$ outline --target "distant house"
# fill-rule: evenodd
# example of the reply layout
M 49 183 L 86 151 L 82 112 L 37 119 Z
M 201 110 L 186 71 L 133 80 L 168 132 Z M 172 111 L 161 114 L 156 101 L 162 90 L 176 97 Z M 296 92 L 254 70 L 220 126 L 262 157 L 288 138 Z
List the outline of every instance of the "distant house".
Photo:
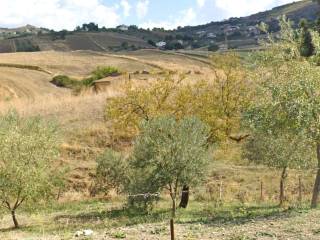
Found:
M 250 35 L 259 35 L 260 34 L 260 30 L 255 26 L 248 26 L 247 31 L 249 36 Z
M 166 42 L 162 41 L 158 42 L 156 44 L 157 47 L 162 48 L 166 46 L 168 44 Z
M 218 36 L 216 34 L 212 33 L 208 33 L 207 36 L 209 38 L 216 38 Z
M 207 32 L 205 31 L 199 31 L 195 33 L 200 37 L 201 37 L 205 36 Z
M 116 29 L 123 31 L 128 31 L 129 27 L 126 25 L 120 25 L 116 27 L 118 28 Z
M 227 26 L 224 28 L 224 33 L 229 36 L 238 31 L 240 31 L 240 27 L 238 26 L 229 26 L 231 25 Z
M 196 32 L 197 35 L 201 35 L 206 34 L 206 31 L 200 31 Z

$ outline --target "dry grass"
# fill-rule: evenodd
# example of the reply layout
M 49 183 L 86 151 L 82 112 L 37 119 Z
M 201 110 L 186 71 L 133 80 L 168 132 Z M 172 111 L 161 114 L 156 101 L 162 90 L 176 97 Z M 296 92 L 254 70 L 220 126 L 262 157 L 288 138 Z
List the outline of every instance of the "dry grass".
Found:
M 50 95 L 58 97 L 68 95 L 68 90 L 57 88 L 50 83 L 53 76 L 58 74 L 65 75 L 78 79 L 88 76 L 97 66 L 112 66 L 117 67 L 122 73 L 131 73 L 139 71 L 145 71 L 152 74 L 139 76 L 135 75 L 133 80 L 150 80 L 163 77 L 161 73 L 170 71 L 177 75 L 181 74 L 185 74 L 187 79 L 191 80 L 198 79 L 208 79 L 212 77 L 211 70 L 209 65 L 195 59 L 177 54 L 168 54 L 153 50 L 141 50 L 125 55 L 120 55 L 85 51 L 67 52 L 55 52 L 51 51 L 45 52 L 0 54 L 0 65 L 1 69 L 0 74 L 0 100 L 8 100 L 16 98 L 35 98 L 39 96 Z M 31 69 L 21 69 L 21 66 L 32 66 L 33 68 L 44 69 L 52 74 L 41 72 Z M 11 66 L 10 68 L 4 66 Z
M 64 74 L 72 76 L 76 76 L 81 77 L 86 76 L 92 72 L 97 66 L 114 66 L 121 70 L 125 72 L 129 72 L 146 68 L 148 70 L 154 70 L 146 65 L 135 61 L 131 61 L 114 56 L 110 56 L 92 52 L 79 51 L 73 52 L 56 52 L 51 51 L 47 52 L 25 53 L 20 53 L 0 54 L 0 62 L 3 63 L 19 64 L 24 65 L 31 65 L 38 66 L 42 68 L 46 69 L 55 74 Z
M 61 96 L 68 92 L 63 89 L 59 89 L 53 86 L 50 82 L 51 76 L 46 73 L 41 72 L 33 70 L 24 69 L 16 68 L 0 67 L 0 100 L 8 100 L 18 98 L 33 98 L 37 96 Z
M 6 102 L 0 102 L 0 112 L 4 113 L 9 110 L 14 109 L 22 115 L 25 116 L 33 116 L 38 115 L 48 119 L 55 120 L 65 129 L 73 129 L 79 127 L 84 128 L 103 121 L 103 112 L 107 97 L 113 96 L 111 92 L 107 93 L 95 94 L 86 94 L 79 96 L 75 96 L 69 93 L 58 97 L 56 96 L 39 96 L 32 99 L 27 99 L 21 98 Z

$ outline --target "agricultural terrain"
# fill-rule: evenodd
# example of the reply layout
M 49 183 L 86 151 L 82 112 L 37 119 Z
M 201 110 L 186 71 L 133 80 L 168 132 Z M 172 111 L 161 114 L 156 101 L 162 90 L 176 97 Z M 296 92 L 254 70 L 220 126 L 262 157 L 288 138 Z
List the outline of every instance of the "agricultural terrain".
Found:
M 94 170 L 95 156 L 110 144 L 104 119 L 104 109 L 108 98 L 119 94 L 128 80 L 135 82 L 143 85 L 154 79 L 163 78 L 170 72 L 178 79 L 183 75 L 185 79 L 206 78 L 211 70 L 208 62 L 192 57 L 176 54 L 169 54 L 155 50 L 143 50 L 124 55 L 119 55 L 85 51 L 65 52 L 57 52 L 51 51 L 45 52 L 0 54 L 0 112 L 5 112 L 12 108 L 16 109 L 24 115 L 31 116 L 39 115 L 57 121 L 63 127 L 62 131 L 66 135 L 63 147 L 66 159 L 62 159 L 72 166 L 71 177 L 75 189 L 86 190 L 90 182 L 90 173 L 89 169 Z M 93 89 L 89 89 L 80 96 L 75 96 L 70 89 L 58 87 L 51 83 L 52 78 L 57 75 L 67 75 L 76 79 L 80 79 L 89 75 L 98 66 L 115 66 L 121 71 L 121 77 L 111 78 L 112 83 L 105 92 L 93 93 Z
M 25 208 L 20 210 L 22 229 L 14 231 L 10 230 L 11 223 L 8 215 L 0 213 L 0 239 L 73 239 L 76 231 L 89 228 L 95 230 L 92 239 L 168 239 L 168 230 L 167 219 L 169 214 L 167 198 L 162 199 L 156 211 L 149 216 L 125 210 L 121 207 L 125 199 L 115 194 L 107 197 L 91 198 L 90 191 L 96 165 L 95 158 L 113 144 L 108 127 L 104 119 L 104 110 L 109 98 L 120 94 L 129 79 L 143 86 L 150 81 L 162 78 L 169 74 L 176 78 L 184 77 L 184 81 L 199 79 L 207 80 L 213 77 L 213 70 L 208 57 L 201 52 L 188 51 L 177 53 L 172 53 L 155 50 L 141 50 L 124 54 L 109 54 L 101 52 L 83 51 L 61 52 L 50 51 L 30 53 L 9 53 L 0 55 L 0 112 L 4 113 L 13 108 L 25 116 L 41 116 L 59 123 L 63 137 L 61 163 L 69 169 L 67 177 L 68 188 L 59 201 L 48 208 L 29 209 Z M 288 182 L 288 200 L 293 204 L 299 206 L 298 210 L 292 210 L 288 207 L 278 207 L 278 181 L 279 171 L 250 166 L 242 160 L 238 150 L 241 145 L 231 142 L 221 147 L 214 155 L 219 161 L 215 162 L 205 187 L 192 191 L 190 209 L 180 212 L 177 221 L 177 239 L 318 239 L 320 225 L 315 220 L 320 216 L 318 211 L 312 212 L 304 208 L 311 196 L 314 171 L 290 171 Z M 90 89 L 77 96 L 70 89 L 57 87 L 50 82 L 54 76 L 63 74 L 78 79 L 88 76 L 97 66 L 113 66 L 120 70 L 122 76 L 112 79 L 111 84 L 106 91 L 97 93 Z M 298 201 L 298 175 L 303 179 L 303 203 Z M 264 198 L 261 204 L 261 183 L 264 184 Z
M 320 211 L 317 207 L 315 176 L 320 174 L 317 164 L 320 160 L 319 108 L 320 44 L 320 36 L 315 23 L 295 31 L 300 18 L 316 19 L 319 6 L 311 0 L 303 0 L 250 16 L 168 31 L 162 29 L 144 30 L 132 25 L 126 30 L 100 28 L 93 23 L 77 27 L 75 31 L 53 31 L 28 25 L 17 29 L 0 28 L 0 142 L 1 146 L 0 173 L 0 222 L 0 240 L 84 240 L 121 239 L 164 240 L 170 238 L 170 231 L 174 225 L 176 239 L 187 240 L 313 240 L 320 239 Z M 261 49 L 260 41 L 266 37 L 256 25 L 266 21 L 270 26 L 270 45 Z M 168 48 L 156 47 L 157 41 L 166 41 Z M 285 13 L 293 22 L 292 26 L 285 18 L 277 19 Z M 25 194 L 21 186 L 29 189 Z M 310 208 L 311 198 L 315 204 Z

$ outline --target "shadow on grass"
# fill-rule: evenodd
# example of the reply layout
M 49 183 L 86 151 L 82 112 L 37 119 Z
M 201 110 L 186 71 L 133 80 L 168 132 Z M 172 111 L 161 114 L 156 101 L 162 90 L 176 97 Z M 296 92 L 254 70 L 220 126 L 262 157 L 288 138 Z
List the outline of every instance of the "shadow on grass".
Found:
M 22 226 L 24 225 L 20 226 L 19 228 L 10 227 L 6 228 L 0 228 L 0 233 L 15 232 L 20 232 L 21 230 L 21 232 L 30 230 L 30 227 L 28 226 Z
M 177 214 L 178 216 L 176 220 L 177 223 L 186 224 L 193 224 L 197 223 L 209 225 L 238 225 L 253 221 L 264 221 L 270 219 L 276 219 L 287 218 L 295 214 L 299 213 L 299 209 L 284 209 L 277 206 L 241 206 L 225 206 L 217 208 L 209 207 L 208 208 L 201 206 L 191 206 L 187 209 L 179 209 Z M 119 208 L 105 211 L 94 211 L 87 213 L 83 213 L 75 215 L 68 214 L 56 216 L 54 221 L 61 222 L 66 222 L 75 224 L 84 223 L 90 223 L 92 224 L 100 222 L 100 226 L 107 220 L 107 222 L 113 222 L 115 226 L 130 226 L 140 224 L 166 222 L 170 217 L 170 209 L 158 209 L 151 212 L 147 213 L 138 209 L 126 208 Z
M 189 216 L 189 219 L 184 219 L 182 218 L 178 219 L 177 223 L 189 224 L 193 224 L 197 223 L 209 225 L 239 225 L 244 224 L 250 222 L 256 222 L 269 220 L 273 219 L 274 220 L 283 219 L 291 217 L 306 210 L 304 209 L 293 208 L 285 209 L 281 208 L 277 206 L 228 206 L 209 210 L 204 210 L 196 212 Z
M 154 211 L 148 213 L 140 209 L 130 208 L 125 207 L 123 208 L 113 209 L 105 211 L 95 211 L 87 213 L 83 213 L 75 215 L 71 215 L 67 214 L 56 216 L 54 220 L 59 222 L 64 221 L 76 223 L 86 222 L 87 223 L 91 222 L 92 223 L 99 221 L 104 221 L 106 220 L 115 221 L 119 224 L 116 225 L 124 225 L 128 226 L 146 223 L 152 223 L 161 222 L 166 219 L 167 219 L 170 214 L 170 211 L 165 209 Z

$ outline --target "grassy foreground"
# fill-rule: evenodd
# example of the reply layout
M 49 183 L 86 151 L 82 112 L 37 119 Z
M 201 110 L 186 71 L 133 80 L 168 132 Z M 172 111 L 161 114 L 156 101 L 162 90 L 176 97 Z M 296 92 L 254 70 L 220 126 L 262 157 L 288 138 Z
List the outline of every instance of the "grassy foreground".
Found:
M 1 215 L 0 222 L 0 233 L 1 239 L 26 239 L 30 240 L 37 239 L 74 239 L 76 230 L 92 229 L 95 233 L 89 237 L 81 239 L 169 239 L 169 230 L 168 221 L 170 214 L 169 207 L 170 201 L 162 200 L 153 211 L 149 214 L 123 207 L 123 201 L 113 201 L 92 200 L 88 201 L 55 204 L 50 207 L 31 212 L 25 208 L 18 213 L 22 227 L 18 230 L 11 229 L 11 220 L 9 215 Z M 274 205 L 263 204 L 237 205 L 227 205 L 216 207 L 210 202 L 206 201 L 200 202 L 192 201 L 188 209 L 178 211 L 176 222 L 176 233 L 177 239 L 228 239 L 232 240 L 253 239 L 319 239 L 320 235 L 320 210 L 310 211 L 306 208 L 280 208 Z

